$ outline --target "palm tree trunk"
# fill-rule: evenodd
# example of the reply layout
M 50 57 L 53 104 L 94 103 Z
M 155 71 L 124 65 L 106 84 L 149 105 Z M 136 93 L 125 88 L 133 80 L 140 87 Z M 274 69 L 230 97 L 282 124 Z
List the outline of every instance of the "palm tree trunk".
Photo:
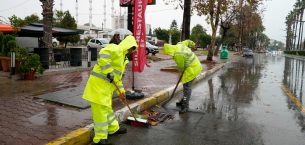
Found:
M 44 29 L 43 36 L 43 42 L 42 46 L 46 48 L 51 49 L 52 47 L 52 34 L 53 16 L 53 10 L 54 0 L 40 0 L 41 3 L 42 1 L 42 5 L 43 13 L 42 11 L 43 19 L 43 31 Z
M 303 10 L 301 10 L 301 12 L 299 20 L 300 21 L 299 28 L 299 33 L 297 46 L 297 50 L 298 50 L 302 47 L 300 46 L 301 44 L 300 43 L 302 40 L 301 36 L 302 32 L 301 34 L 302 30 L 302 26 L 303 22 L 302 23 L 303 17 Z
M 296 14 L 295 19 L 294 27 L 293 38 L 293 48 L 291 49 L 296 50 L 296 40 L 297 34 L 296 36 L 298 27 L 297 23 L 298 24 L 297 20 L 298 16 L 298 14 Z

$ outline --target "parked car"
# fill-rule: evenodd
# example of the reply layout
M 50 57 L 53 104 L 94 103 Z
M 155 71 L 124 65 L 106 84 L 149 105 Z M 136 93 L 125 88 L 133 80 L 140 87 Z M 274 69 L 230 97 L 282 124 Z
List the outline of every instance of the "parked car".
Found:
M 253 57 L 253 51 L 252 50 L 248 48 L 244 48 L 243 53 L 243 55 L 241 56 L 246 57 Z
M 157 46 L 150 44 L 152 43 L 146 42 L 146 54 L 147 56 L 150 52 L 153 56 L 154 55 L 157 53 L 159 53 L 159 48 Z
M 90 39 L 87 44 L 87 48 L 97 48 L 97 52 L 98 51 L 102 48 L 107 47 L 105 46 L 109 44 L 109 40 L 104 38 L 98 38 L 96 39 Z
M 53 47 L 57 47 L 59 45 L 59 41 L 55 38 L 52 38 L 52 45 Z

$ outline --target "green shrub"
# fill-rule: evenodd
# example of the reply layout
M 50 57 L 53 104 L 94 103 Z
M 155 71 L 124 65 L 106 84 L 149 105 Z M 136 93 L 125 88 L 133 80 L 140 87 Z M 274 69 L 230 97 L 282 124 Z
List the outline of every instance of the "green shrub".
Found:
M 2 51 L 3 49 L 2 53 L 6 56 L 9 56 L 9 52 L 11 51 L 9 47 L 10 47 L 8 42 L 12 40 L 15 40 L 15 44 L 16 42 L 16 38 L 14 36 L 10 35 L 4 35 L 5 37 L 3 39 L 3 47 Z M 13 45 L 11 44 L 10 44 L 11 46 Z M 12 41 L 11 43 L 13 43 Z M 16 44 L 15 45 L 16 47 Z
M 0 33 L 0 53 L 3 53 L 3 45 L 4 41 L 3 43 L 4 35 L 1 31 Z
M 45 71 L 44 70 L 42 66 L 41 67 L 40 56 L 37 54 L 32 54 L 25 57 L 25 59 L 21 62 L 20 71 L 23 73 L 27 73 L 32 71 L 36 71 L 41 74 Z
M 305 51 L 284 51 L 285 55 L 286 54 L 294 55 L 305 56 Z
M 23 62 L 28 56 L 28 50 L 25 48 L 16 48 L 15 50 L 16 56 L 16 60 L 19 60 L 17 61 Z

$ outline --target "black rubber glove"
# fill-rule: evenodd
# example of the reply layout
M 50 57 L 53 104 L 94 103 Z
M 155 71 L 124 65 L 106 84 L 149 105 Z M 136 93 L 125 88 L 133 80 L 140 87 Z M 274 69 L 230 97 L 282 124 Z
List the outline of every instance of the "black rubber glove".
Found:
M 112 83 L 114 78 L 114 75 L 112 73 L 108 73 L 107 75 L 107 79 L 108 78 L 110 83 Z

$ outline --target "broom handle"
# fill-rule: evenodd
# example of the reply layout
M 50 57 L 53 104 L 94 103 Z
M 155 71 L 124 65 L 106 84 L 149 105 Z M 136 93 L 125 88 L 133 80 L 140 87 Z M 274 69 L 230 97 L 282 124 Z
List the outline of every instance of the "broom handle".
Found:
M 185 69 L 184 69 L 179 78 L 174 89 L 174 90 L 171 95 L 170 98 L 166 101 L 164 102 L 167 102 L 172 99 L 179 84 L 182 78 L 185 71 Z
M 136 118 L 133 112 L 132 112 L 130 107 L 127 101 L 125 96 L 122 96 L 125 94 L 121 93 L 121 91 L 120 90 L 114 81 L 113 82 L 114 86 L 115 86 L 119 93 L 121 97 L 124 97 L 125 99 L 121 101 L 128 107 L 128 108 L 130 112 L 134 118 L 137 123 L 138 121 L 136 119 Z

